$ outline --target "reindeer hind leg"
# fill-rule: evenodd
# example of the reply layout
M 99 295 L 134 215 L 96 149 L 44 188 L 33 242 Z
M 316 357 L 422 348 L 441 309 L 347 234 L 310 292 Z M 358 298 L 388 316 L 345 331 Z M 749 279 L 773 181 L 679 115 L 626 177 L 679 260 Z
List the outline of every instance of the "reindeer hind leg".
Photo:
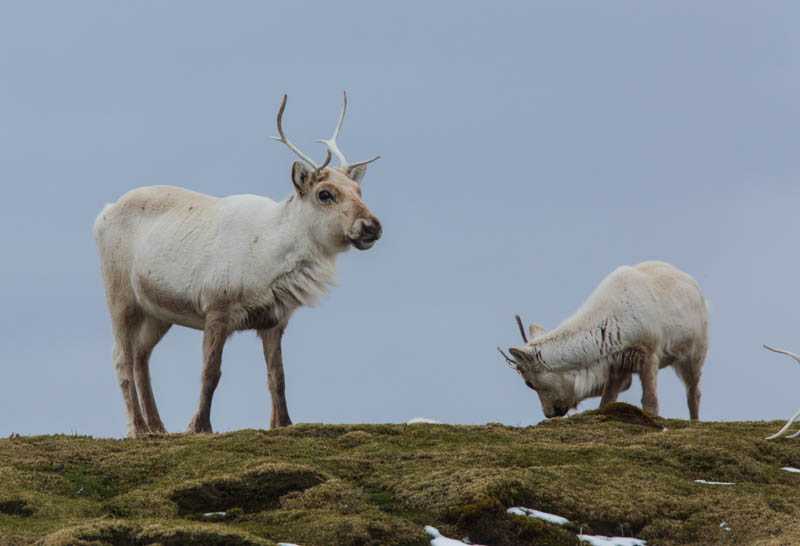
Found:
M 705 356 L 705 351 L 700 356 L 694 355 L 683 360 L 676 362 L 673 366 L 675 372 L 684 384 L 686 389 L 687 403 L 691 420 L 699 420 L 699 408 L 701 395 L 701 391 L 699 385 L 701 373 L 701 369 Z
M 148 428 L 141 411 L 134 378 L 134 346 L 135 336 L 143 320 L 143 313 L 136 306 L 129 306 L 121 309 L 112 310 L 111 314 L 112 328 L 115 339 L 113 353 L 113 360 L 119 385 L 121 389 L 127 417 L 127 437 L 137 437 L 147 434 Z
M 153 349 L 170 328 L 171 324 L 148 316 L 144 318 L 139 328 L 134 351 L 134 364 L 135 380 L 145 420 L 150 433 L 155 434 L 166 434 L 166 430 L 160 417 L 152 390 L 151 379 L 149 371 L 149 360 Z
M 695 342 L 679 351 L 677 360 L 672 365 L 676 374 L 683 383 L 686 390 L 687 403 L 691 420 L 698 420 L 701 395 L 699 384 L 702 372 L 702 368 L 707 352 L 707 341 L 703 341 Z

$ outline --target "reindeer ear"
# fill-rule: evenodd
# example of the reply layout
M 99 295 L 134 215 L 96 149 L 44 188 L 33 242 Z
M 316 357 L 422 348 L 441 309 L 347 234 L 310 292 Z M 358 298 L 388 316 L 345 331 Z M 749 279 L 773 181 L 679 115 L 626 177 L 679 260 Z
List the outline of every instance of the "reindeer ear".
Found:
M 543 327 L 537 324 L 532 323 L 529 327 L 529 339 L 533 339 L 538 336 L 546 334 L 549 331 Z
M 548 366 L 537 359 L 537 356 L 533 346 L 527 344 L 523 346 L 509 348 L 509 352 L 515 357 L 514 362 L 519 372 L 526 371 L 534 373 L 539 373 L 550 370 L 549 366 Z
M 357 164 L 352 166 L 347 167 L 346 172 L 347 176 L 355 182 L 360 184 L 366 173 L 367 169 L 367 164 Z
M 292 165 L 291 178 L 298 194 L 302 196 L 310 189 L 312 176 L 312 171 L 302 161 L 295 160 Z

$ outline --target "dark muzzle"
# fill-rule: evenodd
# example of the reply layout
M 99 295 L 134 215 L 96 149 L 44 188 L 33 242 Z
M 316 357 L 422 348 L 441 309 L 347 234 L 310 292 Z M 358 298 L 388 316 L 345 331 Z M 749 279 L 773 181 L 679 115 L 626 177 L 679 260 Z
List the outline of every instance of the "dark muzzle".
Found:
M 369 248 L 382 236 L 382 226 L 380 222 L 376 217 L 369 220 L 363 220 L 361 219 L 357 221 L 356 237 L 350 239 L 353 245 L 360 250 L 364 250 Z

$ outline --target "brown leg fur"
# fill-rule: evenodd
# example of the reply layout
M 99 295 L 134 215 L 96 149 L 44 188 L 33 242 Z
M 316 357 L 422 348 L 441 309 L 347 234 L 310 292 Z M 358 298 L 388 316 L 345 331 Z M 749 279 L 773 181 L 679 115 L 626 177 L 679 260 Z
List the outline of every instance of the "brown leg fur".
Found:
M 145 419 L 150 433 L 155 434 L 167 434 L 159 414 L 152 390 L 149 368 L 149 359 L 155 345 L 159 342 L 169 329 L 171 324 L 150 317 L 146 317 L 139 329 L 134 354 L 134 362 L 135 380 Z
M 609 376 L 604 389 L 600 403 L 600 407 L 616 401 L 619 393 L 625 383 L 630 381 L 631 374 L 630 372 L 617 370 L 612 368 L 609 372 Z
M 134 334 L 140 326 L 144 317 L 140 310 L 134 307 L 125 308 L 112 310 L 111 315 L 112 325 L 115 341 L 113 352 L 113 359 L 118 380 L 122 393 L 126 409 L 127 423 L 127 436 L 132 438 L 148 434 L 148 428 L 142 414 L 134 380 Z
M 652 353 L 643 358 L 641 369 L 639 373 L 642 386 L 642 408 L 654 416 L 658 415 L 657 379 L 658 367 L 658 358 Z
M 701 368 L 705 358 L 705 350 L 699 356 L 694 355 L 688 360 L 677 362 L 673 366 L 677 375 L 682 381 L 686 388 L 688 409 L 689 408 L 690 420 L 699 420 L 699 409 L 701 394 L 699 384 L 701 373 Z
M 687 390 L 687 401 L 689 409 L 690 415 L 690 420 L 699 420 L 699 407 L 701 395 L 700 389 L 698 385 L 694 385 Z
M 187 432 L 194 433 L 211 433 L 210 413 L 213 394 L 221 376 L 221 361 L 224 344 L 230 332 L 226 315 L 221 313 L 209 313 L 205 320 L 203 340 L 203 364 L 201 394 L 198 410 L 188 426 Z
M 284 324 L 268 330 L 260 330 L 259 334 L 262 339 L 263 348 L 268 372 L 268 383 L 271 396 L 271 408 L 270 428 L 276 428 L 291 425 L 292 421 L 289 416 L 285 396 L 285 383 L 282 359 L 281 341 L 286 325 Z

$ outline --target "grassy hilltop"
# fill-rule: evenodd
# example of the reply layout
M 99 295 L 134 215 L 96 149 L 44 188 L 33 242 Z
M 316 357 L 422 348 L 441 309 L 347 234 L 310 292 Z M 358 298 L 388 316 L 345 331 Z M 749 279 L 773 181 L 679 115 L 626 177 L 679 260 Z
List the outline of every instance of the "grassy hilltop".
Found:
M 446 535 L 492 546 L 578 544 L 576 532 L 643 538 L 651 545 L 690 544 L 800 544 L 800 474 L 780 470 L 786 466 L 800 468 L 800 440 L 763 441 L 782 423 L 744 422 L 699 423 L 653 418 L 627 404 L 618 404 L 532 427 L 424 425 L 297 425 L 276 431 L 248 430 L 209 436 L 174 435 L 135 440 L 119 440 L 66 436 L 20 437 L 0 440 L 0 544 L 85 545 L 268 545 L 288 541 L 302 546 L 429 545 L 423 525 L 433 525 Z M 520 505 L 561 515 L 571 520 L 565 527 L 506 513 L 506 508 Z M 732 482 L 736 485 L 705 485 L 693 480 Z M 208 512 L 226 513 L 205 518 Z

